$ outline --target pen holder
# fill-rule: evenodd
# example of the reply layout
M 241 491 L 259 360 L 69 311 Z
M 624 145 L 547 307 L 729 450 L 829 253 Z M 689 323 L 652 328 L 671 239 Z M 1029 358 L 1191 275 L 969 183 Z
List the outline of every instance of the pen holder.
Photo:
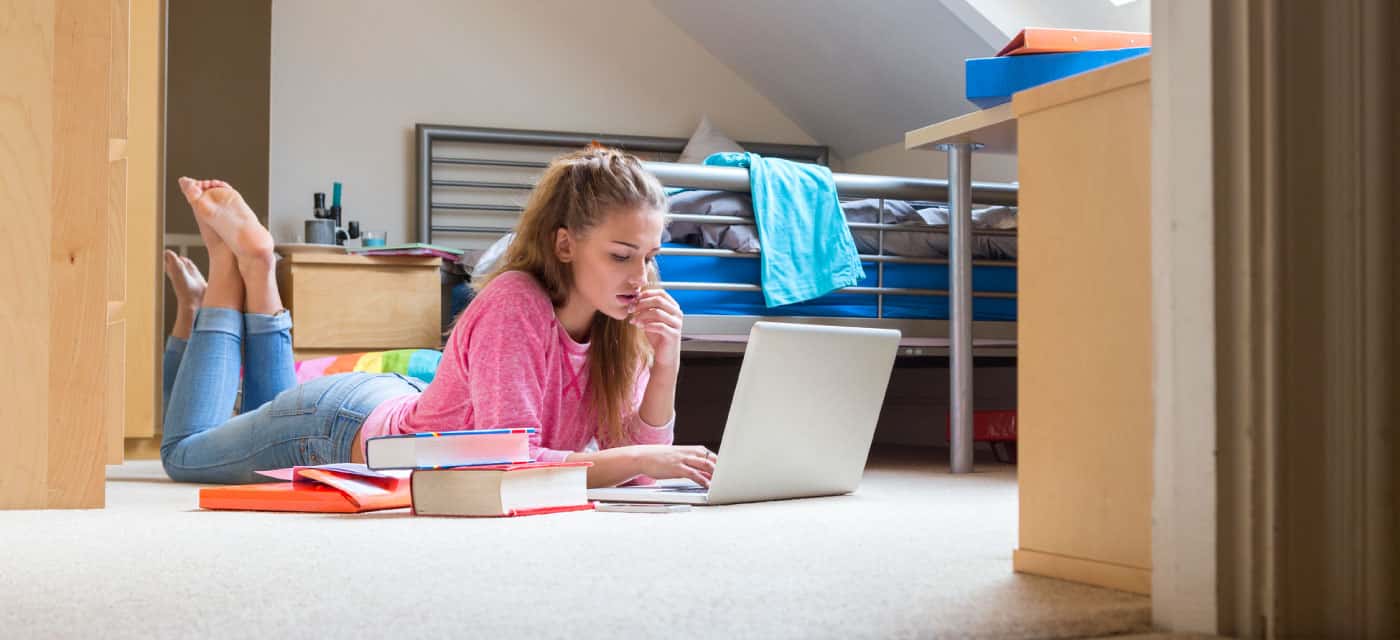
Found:
M 331 219 L 311 219 L 305 221 L 305 238 L 307 243 L 332 245 L 336 245 L 336 230 L 335 221 Z

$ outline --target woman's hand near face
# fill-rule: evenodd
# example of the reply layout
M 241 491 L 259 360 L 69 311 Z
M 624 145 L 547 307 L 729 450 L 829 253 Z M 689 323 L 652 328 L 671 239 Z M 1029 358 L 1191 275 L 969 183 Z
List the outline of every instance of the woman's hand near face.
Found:
M 680 349 L 683 321 L 683 314 L 678 304 L 666 291 L 657 288 L 643 290 L 634 306 L 629 321 L 643 330 L 654 351 L 654 367 L 659 366 L 674 370 L 678 368 L 680 361 Z

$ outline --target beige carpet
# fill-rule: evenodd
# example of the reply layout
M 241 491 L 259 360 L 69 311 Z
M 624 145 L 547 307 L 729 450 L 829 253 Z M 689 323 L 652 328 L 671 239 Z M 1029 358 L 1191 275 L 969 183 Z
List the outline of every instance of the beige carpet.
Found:
M 175 637 L 303 638 L 413 637 L 678 638 L 925 638 L 934 637 L 1037 638 L 1097 636 L 1149 631 L 1148 598 L 1010 572 L 1010 553 L 1016 541 L 1015 468 L 983 463 L 975 476 L 951 476 L 945 472 L 946 449 L 904 450 L 875 455 L 859 492 L 851 496 L 698 509 L 680 514 L 575 513 L 501 520 L 416 518 L 404 511 L 352 516 L 198 512 L 196 486 L 170 483 L 154 461 L 109 468 L 108 509 L 96 511 L 0 512 L 0 628 L 5 638 L 58 637 L 158 638 Z

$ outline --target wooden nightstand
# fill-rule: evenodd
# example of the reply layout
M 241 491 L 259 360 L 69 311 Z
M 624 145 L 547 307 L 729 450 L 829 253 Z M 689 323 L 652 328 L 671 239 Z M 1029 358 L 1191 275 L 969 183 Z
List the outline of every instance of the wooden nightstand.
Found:
M 298 360 L 354 352 L 414 348 L 440 349 L 442 345 L 440 267 L 440 258 L 400 256 L 370 257 L 354 255 L 308 253 L 295 253 L 283 256 L 278 266 L 277 277 L 284 304 L 293 314 L 292 336 L 294 357 Z

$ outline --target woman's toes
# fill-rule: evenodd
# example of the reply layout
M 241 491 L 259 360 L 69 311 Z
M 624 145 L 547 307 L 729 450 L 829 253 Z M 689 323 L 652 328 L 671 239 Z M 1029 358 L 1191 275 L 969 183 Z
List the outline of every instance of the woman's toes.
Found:
M 178 181 L 181 190 L 191 205 L 202 195 L 204 189 L 201 182 L 187 177 L 181 177 Z
M 190 280 L 201 287 L 206 286 L 206 280 L 198 268 L 192 260 L 186 257 L 181 257 L 180 259 Z

